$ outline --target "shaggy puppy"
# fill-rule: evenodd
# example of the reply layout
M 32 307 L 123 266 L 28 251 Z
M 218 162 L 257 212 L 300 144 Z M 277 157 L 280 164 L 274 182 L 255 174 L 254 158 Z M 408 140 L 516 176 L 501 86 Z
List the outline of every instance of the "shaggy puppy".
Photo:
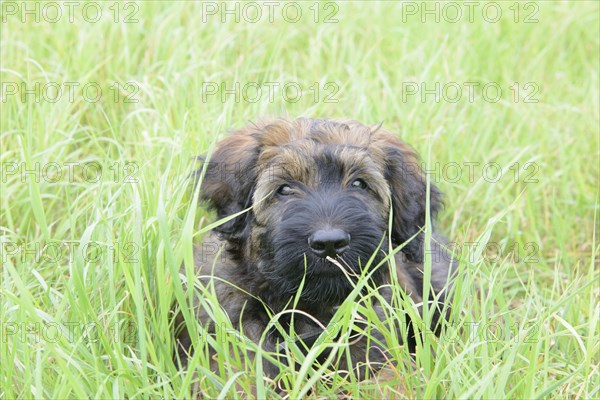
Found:
M 410 147 L 385 130 L 366 126 L 354 121 L 303 119 L 292 120 L 278 119 L 234 132 L 219 143 L 207 164 L 200 190 L 202 197 L 221 219 L 229 218 L 204 239 L 204 246 L 195 250 L 196 269 L 202 285 L 213 285 L 220 305 L 234 326 L 252 341 L 258 343 L 273 314 L 292 308 L 303 312 L 294 316 L 293 329 L 297 336 L 310 346 L 354 288 L 359 275 L 369 273 L 368 283 L 361 293 L 377 290 L 388 301 L 391 296 L 390 283 L 395 282 L 418 304 L 423 302 L 424 274 L 423 268 L 427 185 L 416 154 Z M 438 305 L 444 302 L 453 266 L 444 248 L 445 240 L 434 232 L 431 246 L 433 250 L 430 282 L 425 283 L 430 294 L 429 300 Z M 372 365 L 385 361 L 384 341 L 369 341 L 360 338 L 349 343 L 351 360 L 341 358 L 337 364 L 340 369 L 367 362 Z M 195 303 L 195 316 L 209 333 L 215 331 L 211 309 L 216 306 L 198 298 Z M 179 360 L 184 368 L 192 350 L 190 332 L 184 326 L 177 334 Z M 275 352 L 281 349 L 282 337 L 276 329 L 271 329 L 262 343 L 264 350 Z M 430 213 L 432 220 L 440 207 L 440 192 L 430 184 Z M 265 362 L 264 369 L 268 376 L 275 377 L 279 370 L 273 363 Z M 384 259 L 399 246 L 403 246 L 394 256 L 395 270 Z M 292 312 L 278 318 L 279 323 L 290 326 Z M 434 325 L 441 315 L 440 307 L 434 307 Z M 207 248 L 222 247 L 222 252 L 211 251 L 212 257 L 207 257 Z M 380 306 L 372 304 L 383 321 L 385 316 Z

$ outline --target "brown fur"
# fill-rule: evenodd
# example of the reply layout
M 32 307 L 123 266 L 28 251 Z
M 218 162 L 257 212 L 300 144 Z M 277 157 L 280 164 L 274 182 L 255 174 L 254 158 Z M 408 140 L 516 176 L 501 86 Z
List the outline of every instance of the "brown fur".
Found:
M 236 329 L 241 327 L 245 336 L 257 344 L 269 321 L 268 311 L 276 313 L 288 308 L 301 280 L 305 277 L 305 286 L 297 307 L 326 325 L 349 292 L 344 276 L 327 269 L 336 267 L 333 263 L 315 258 L 307 258 L 310 275 L 299 262 L 310 251 L 305 241 L 315 229 L 341 227 L 352 233 L 348 258 L 341 256 L 351 272 L 360 273 L 359 261 L 363 266 L 381 242 L 380 252 L 389 252 L 387 243 L 405 246 L 395 257 L 397 281 L 415 303 L 422 303 L 424 232 L 426 205 L 426 179 L 418 165 L 419 159 L 414 150 L 384 129 L 369 127 L 354 121 L 338 121 L 301 118 L 296 120 L 278 119 L 251 126 L 233 133 L 220 142 L 206 165 L 200 194 L 221 219 L 251 207 L 250 210 L 218 226 L 204 241 L 223 248 L 222 252 L 208 259 L 200 246 L 195 251 L 196 273 L 204 284 L 212 281 L 220 305 Z M 431 290 L 444 301 L 452 268 L 450 258 L 443 248 L 445 239 L 434 232 Z M 383 361 L 385 348 L 367 348 L 364 339 L 350 345 L 352 362 Z M 373 283 L 385 298 L 391 298 L 389 268 L 381 267 L 373 276 Z M 192 338 L 184 328 L 178 335 L 178 354 L 184 367 L 191 349 Z M 195 304 L 195 317 L 209 332 L 214 331 L 208 308 L 198 299 Z M 318 330 L 318 324 L 299 317 L 294 323 L 295 333 L 302 337 Z M 430 212 L 433 219 L 441 205 L 438 189 L 430 185 Z M 263 347 L 269 351 L 277 350 L 279 337 L 274 333 L 268 335 Z M 279 371 L 273 364 L 265 363 L 267 376 L 274 377 Z M 280 195 L 279 189 L 286 184 L 292 185 L 293 196 Z M 364 192 L 352 186 L 357 178 L 368 185 Z M 387 237 L 390 208 L 393 214 L 391 236 Z M 379 317 L 386 318 L 381 308 L 375 304 Z M 441 315 L 436 310 L 435 322 Z

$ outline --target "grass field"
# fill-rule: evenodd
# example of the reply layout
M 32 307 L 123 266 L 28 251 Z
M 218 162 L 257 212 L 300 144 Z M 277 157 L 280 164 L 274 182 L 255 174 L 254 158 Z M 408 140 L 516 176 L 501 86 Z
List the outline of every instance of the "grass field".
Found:
M 189 396 L 193 373 L 179 372 L 174 364 L 169 310 L 176 297 L 184 296 L 176 274 L 182 262 L 191 268 L 192 246 L 198 243 L 212 218 L 195 201 L 187 176 L 198 166 L 193 160 L 228 132 L 262 116 L 350 117 L 371 125 L 380 123 L 416 148 L 427 162 L 430 179 L 444 192 L 446 205 L 436 224 L 455 244 L 461 270 L 452 317 L 441 339 L 429 334 L 412 361 L 405 347 L 394 348 L 389 377 L 361 383 L 311 366 L 311 353 L 300 371 L 283 371 L 289 397 L 399 398 L 596 398 L 600 397 L 599 266 L 598 258 L 600 10 L 597 1 L 495 3 L 349 2 L 245 3 L 197 2 L 82 2 L 68 7 L 55 2 L 1 2 L 1 173 L 0 398 L 179 398 Z M 199 352 L 190 365 L 204 379 L 201 386 L 207 396 L 224 398 L 277 396 L 253 364 L 244 362 L 243 354 L 253 346 L 228 333 L 219 343 L 224 364 L 220 375 L 207 371 L 208 359 Z M 337 321 L 341 331 L 352 322 L 359 302 L 353 302 Z M 227 334 L 227 318 L 219 316 L 223 331 Z

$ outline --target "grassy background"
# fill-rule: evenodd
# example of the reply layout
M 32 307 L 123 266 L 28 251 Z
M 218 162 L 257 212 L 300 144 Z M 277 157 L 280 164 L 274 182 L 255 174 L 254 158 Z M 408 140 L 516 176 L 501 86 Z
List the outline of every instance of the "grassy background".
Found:
M 393 397 L 526 398 L 549 397 L 590 398 L 599 396 L 599 306 L 597 239 L 599 132 L 599 9 L 596 1 L 519 3 L 516 23 L 514 2 L 499 2 L 503 16 L 495 23 L 484 20 L 480 3 L 470 23 L 462 2 L 463 19 L 454 24 L 432 15 L 410 14 L 399 2 L 320 4 L 317 23 L 313 2 L 302 3 L 302 20 L 288 23 L 277 7 L 271 24 L 264 5 L 260 22 L 252 23 L 219 13 L 210 16 L 200 2 L 98 3 L 104 15 L 96 24 L 85 20 L 78 5 L 71 23 L 65 12 L 57 22 L 32 20 L 2 3 L 1 68 L 2 91 L 1 146 L 2 181 L 0 235 L 2 239 L 0 398 L 181 397 L 188 393 L 192 374 L 178 373 L 173 364 L 168 309 L 181 287 L 172 278 L 182 261 L 191 266 L 191 252 L 209 218 L 193 202 L 186 176 L 195 167 L 192 157 L 205 153 L 217 138 L 262 116 L 350 117 L 372 125 L 381 122 L 426 156 L 430 147 L 431 180 L 445 192 L 446 206 L 437 224 L 457 245 L 464 274 L 459 283 L 454 317 L 441 341 L 429 336 L 426 345 L 437 349 L 435 362 L 428 351 L 419 351 L 414 366 L 406 366 L 406 349 L 395 349 L 395 373 L 379 385 L 337 379 L 333 389 L 319 381 L 327 372 L 311 370 L 305 372 L 316 381 L 313 392 L 307 377 L 287 371 L 293 395 L 371 397 Z M 236 397 L 237 390 L 256 386 L 260 397 L 273 394 L 244 359 L 227 361 L 233 366 L 214 376 L 202 370 L 208 361 L 200 355 L 191 365 L 205 380 L 202 388 L 211 396 Z M 414 84 L 447 87 L 446 98 L 407 92 Z M 211 95 L 206 89 L 222 83 L 245 97 Z M 303 90 L 301 98 L 280 89 L 288 82 Z M 246 345 L 229 337 L 224 345 L 242 352 Z M 79 83 L 71 99 L 65 89 L 65 82 Z M 246 84 L 263 85 L 261 98 L 255 102 L 256 92 Z M 465 84 L 478 84 L 471 102 Z M 280 84 L 269 98 L 266 81 Z M 458 102 L 453 102 L 456 84 L 464 90 Z M 503 89 L 498 101 L 492 102 L 494 87 Z M 55 103 L 52 86 L 64 88 Z M 102 96 L 93 102 L 94 87 L 101 87 Z M 92 83 L 91 89 L 83 95 L 82 86 Z M 24 88 L 39 93 L 21 96 Z M 122 22 L 131 13 L 136 21 Z M 503 171 L 496 181 L 496 165 Z M 37 3 L 41 14 L 47 3 Z

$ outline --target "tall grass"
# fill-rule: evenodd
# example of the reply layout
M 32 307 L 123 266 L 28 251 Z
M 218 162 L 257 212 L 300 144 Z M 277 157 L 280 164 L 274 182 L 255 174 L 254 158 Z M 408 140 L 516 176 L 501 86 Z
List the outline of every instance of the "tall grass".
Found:
M 342 307 L 330 331 L 307 356 L 292 347 L 290 356 L 305 363 L 299 371 L 285 370 L 281 380 L 291 397 L 412 398 L 597 398 L 599 394 L 598 186 L 599 130 L 599 9 L 597 1 L 517 3 L 520 14 L 516 23 L 513 2 L 498 2 L 503 17 L 493 24 L 481 17 L 482 2 L 470 23 L 462 3 L 463 18 L 456 23 L 412 14 L 402 3 L 319 3 L 318 23 L 310 3 L 302 3 L 303 19 L 288 23 L 277 10 L 272 24 L 265 13 L 259 23 L 208 12 L 207 3 L 154 1 L 131 3 L 98 3 L 104 15 L 96 24 L 85 20 L 78 5 L 71 23 L 65 11 L 56 23 L 41 14 L 48 3 L 27 2 L 31 10 L 38 4 L 41 22 L 11 11 L 25 3 L 2 2 L 0 155 L 1 175 L 0 398 L 108 398 L 187 397 L 195 377 L 175 367 L 169 310 L 175 300 L 182 304 L 192 296 L 178 281 L 179 267 L 185 265 L 187 282 L 193 286 L 193 246 L 198 244 L 212 217 L 199 207 L 188 177 L 198 165 L 193 161 L 230 130 L 263 116 L 351 117 L 366 123 L 383 123 L 428 159 L 429 180 L 445 193 L 446 206 L 436 225 L 453 240 L 460 265 L 451 318 L 441 338 L 429 334 L 413 358 L 387 325 L 413 309 L 410 301 L 397 293 L 389 321 L 378 322 L 368 307 L 369 298 Z M 233 333 L 227 316 L 215 308 L 221 339 L 212 341 L 197 327 L 198 341 L 222 349 L 221 371 L 210 371 L 206 352 L 197 352 L 189 366 L 203 378 L 200 388 L 213 398 L 276 397 L 272 383 L 261 379 L 261 366 L 243 355 L 259 349 Z M 318 349 L 333 345 L 355 321 L 359 314 L 384 333 L 392 354 L 388 374 L 363 381 L 334 374 L 311 363 Z M 438 83 L 445 91 L 439 100 L 425 93 Z M 267 93 L 268 82 L 280 84 L 271 98 Z M 79 83 L 70 99 L 67 82 Z M 102 89 L 102 97 L 93 100 L 96 86 Z M 63 91 L 54 103 L 56 83 Z M 222 91 L 236 88 L 240 98 Z M 463 95 L 453 103 L 457 85 Z M 532 23 L 523 19 L 537 9 Z M 254 102 L 256 84 L 263 94 Z M 23 88 L 40 92 L 22 96 Z M 132 11 L 135 21 L 122 22 Z M 503 90 L 496 102 L 494 90 Z

